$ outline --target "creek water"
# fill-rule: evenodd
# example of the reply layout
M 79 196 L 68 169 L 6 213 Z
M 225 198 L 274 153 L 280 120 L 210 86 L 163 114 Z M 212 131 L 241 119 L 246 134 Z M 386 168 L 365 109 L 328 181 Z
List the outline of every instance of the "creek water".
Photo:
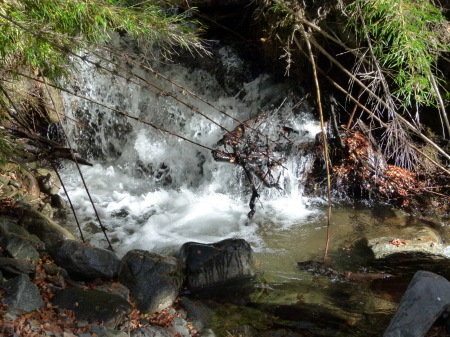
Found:
M 230 238 L 244 238 L 251 244 L 262 271 L 261 286 L 256 288 L 253 308 L 229 307 L 237 318 L 215 323 L 218 332 L 223 335 L 239 326 L 250 326 L 263 330 L 278 328 L 306 331 L 311 335 L 357 335 L 369 328 L 378 336 L 394 311 L 399 299 L 395 291 L 386 292 L 370 283 L 354 284 L 300 270 L 297 266 L 298 261 L 321 260 L 326 238 L 326 216 L 324 199 L 304 197 L 303 187 L 313 156 L 304 149 L 314 143 L 316 134 L 321 130 L 313 117 L 306 93 L 291 79 L 273 77 L 243 58 L 233 46 L 218 44 L 213 57 L 175 57 L 173 61 L 152 59 L 146 63 L 153 72 L 128 62 L 125 67 L 146 81 L 127 75 L 120 66 L 108 65 L 95 56 L 87 55 L 88 62 L 79 62 L 67 85 L 79 96 L 65 94 L 67 121 L 66 127 L 73 146 L 94 165 L 81 168 L 97 210 L 117 254 L 121 256 L 131 249 L 143 249 L 164 254 L 173 254 L 184 242 L 193 241 L 208 243 Z M 283 162 L 271 174 L 276 178 L 281 188 L 266 188 L 257 180 L 260 197 L 256 204 L 256 213 L 251 222 L 247 220 L 251 190 L 241 167 L 228 163 L 214 161 L 210 149 L 218 148 L 217 143 L 226 133 L 221 127 L 232 130 L 241 122 L 259 115 L 265 116 L 257 126 L 276 158 Z M 365 231 L 377 225 L 386 226 L 407 221 L 410 216 L 383 206 L 348 207 L 334 208 L 330 260 L 339 270 L 364 271 L 371 255 L 364 250 L 354 252 L 347 250 Z M 105 238 L 99 229 L 93 209 L 74 164 L 66 164 L 61 174 L 89 243 L 106 248 Z M 280 130 L 289 130 L 289 146 L 277 150 L 269 139 L 280 140 Z M 188 139 L 192 142 L 162 131 L 158 127 Z M 270 320 L 260 312 L 271 312 Z M 124 114 L 132 115 L 139 120 L 127 118 Z M 71 219 L 73 233 L 78 232 Z

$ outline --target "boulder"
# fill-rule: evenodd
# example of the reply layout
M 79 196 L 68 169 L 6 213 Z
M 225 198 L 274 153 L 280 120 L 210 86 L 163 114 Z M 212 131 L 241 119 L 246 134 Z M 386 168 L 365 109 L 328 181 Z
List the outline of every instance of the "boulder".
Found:
M 8 312 L 19 313 L 20 311 L 29 312 L 43 307 L 45 304 L 42 298 L 36 285 L 32 283 L 27 275 L 23 274 L 20 274 L 14 278 L 9 280 L 3 286 L 4 291 L 5 289 L 4 303 L 8 305 Z
M 142 250 L 131 250 L 123 258 L 121 262 L 119 274 L 119 281 L 129 288 L 131 295 L 135 301 L 139 310 L 146 313 L 152 313 L 160 311 L 172 305 L 178 295 L 182 285 L 183 277 L 182 269 L 180 264 L 174 257 L 165 257 L 157 254 Z
M 223 290 L 230 295 L 235 291 L 240 292 L 240 288 L 244 289 L 251 284 L 256 273 L 256 269 L 252 249 L 248 243 L 242 239 L 227 239 L 216 243 L 206 244 L 191 242 L 185 243 L 179 250 L 178 257 L 184 266 L 187 279 L 187 287 L 194 292 L 198 292 L 207 288 L 211 291 L 219 291 Z
M 104 249 L 88 246 L 73 240 L 66 240 L 54 251 L 53 256 L 55 263 L 66 270 L 72 279 L 81 279 L 85 281 L 92 280 L 99 278 L 106 280 L 111 280 L 117 277 L 120 265 L 120 261 L 115 254 L 110 251 Z
M 3 245 L 4 249 L 11 257 L 16 258 L 22 260 L 28 260 L 32 262 L 37 265 L 39 258 L 39 253 L 29 241 L 17 235 L 13 234 L 8 234 L 3 240 Z
M 427 271 L 418 271 L 414 276 L 407 289 L 401 301 L 398 309 L 383 336 L 386 337 L 424 337 L 432 325 L 442 314 L 450 304 L 450 282 L 443 277 Z
M 48 217 L 24 204 L 19 204 L 17 211 L 21 216 L 20 225 L 24 227 L 29 233 L 35 235 L 44 243 L 46 248 L 50 253 L 66 239 L 75 240 L 75 238 L 69 231 L 50 219 Z
M 90 323 L 101 322 L 107 327 L 115 328 L 132 312 L 132 305 L 121 296 L 112 293 L 96 290 L 87 290 L 79 288 L 67 288 L 58 293 L 52 303 L 62 309 L 73 310 L 76 318 L 80 321 L 86 321 Z
M 23 239 L 31 243 L 33 247 L 37 250 L 44 250 L 45 246 L 43 242 L 35 235 L 30 234 L 26 229 L 18 225 L 18 221 L 16 218 L 2 217 L 0 220 L 0 245 L 4 247 L 7 245 L 7 240 L 9 235 L 14 235 Z

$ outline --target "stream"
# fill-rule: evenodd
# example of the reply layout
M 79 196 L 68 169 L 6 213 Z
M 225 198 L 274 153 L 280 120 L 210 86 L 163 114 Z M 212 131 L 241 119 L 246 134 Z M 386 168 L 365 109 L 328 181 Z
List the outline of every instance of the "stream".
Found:
M 231 303 L 217 307 L 218 317 L 226 315 L 227 320 L 214 319 L 214 327 L 218 336 L 225 336 L 229 333 L 243 334 L 247 327 L 260 331 L 298 331 L 303 336 L 379 336 L 386 327 L 412 275 L 412 269 L 394 281 L 386 279 L 369 282 L 353 283 L 315 274 L 298 268 L 297 262 L 322 259 L 326 237 L 326 201 L 320 198 L 307 198 L 303 192 L 305 180 L 312 163 L 311 147 L 320 128 L 305 92 L 291 78 L 274 76 L 250 61 L 252 52 L 239 45 L 216 44 L 213 58 L 185 55 L 175 56 L 173 60 L 153 59 L 145 64 L 153 70 L 145 70 L 130 62 L 122 66 L 103 64 L 107 71 L 91 64 L 102 62 L 94 56 L 87 55 L 88 62 L 79 62 L 67 85 L 79 96 L 64 94 L 67 119 L 66 127 L 73 146 L 94 165 L 81 167 L 87 186 L 116 253 L 121 257 L 130 249 L 143 249 L 163 254 L 172 254 L 184 243 L 190 241 L 208 243 L 230 238 L 243 238 L 251 244 L 261 269 L 260 286 L 255 289 L 250 306 L 241 307 Z M 339 205 L 333 211 L 329 259 L 332 266 L 343 271 L 363 272 L 368 271 L 393 272 L 379 266 L 370 266 L 372 255 L 363 247 L 359 250 L 358 241 L 367 231 L 376 231 L 379 226 L 401 226 L 413 221 L 411 216 L 385 205 Z M 222 127 L 232 131 L 240 122 L 257 116 L 264 116 L 257 126 L 277 160 L 283 163 L 271 172 L 281 188 L 266 188 L 260 181 L 256 183 L 260 197 L 256 203 L 256 212 L 251 222 L 247 220 L 251 190 L 241 166 L 213 160 L 211 152 L 226 133 Z M 99 247 L 108 247 L 74 163 L 68 163 L 60 172 L 89 243 Z M 277 149 L 270 140 L 280 141 L 280 130 L 289 130 L 289 146 Z M 147 80 L 126 77 L 123 67 Z M 115 42 L 129 48 L 137 48 L 124 39 Z M 69 222 L 73 233 L 77 233 L 74 220 L 69 215 Z M 162 129 L 181 136 L 185 139 L 169 134 Z M 124 113 L 136 118 L 127 118 Z

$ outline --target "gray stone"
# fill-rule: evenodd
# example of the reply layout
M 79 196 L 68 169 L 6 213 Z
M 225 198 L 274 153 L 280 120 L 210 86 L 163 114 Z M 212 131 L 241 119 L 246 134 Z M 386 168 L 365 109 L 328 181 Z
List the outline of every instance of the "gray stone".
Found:
M 450 283 L 443 277 L 433 273 L 425 271 L 418 271 L 414 276 L 407 289 L 401 301 L 398 309 L 383 336 L 386 337 L 424 337 L 432 325 L 441 315 L 450 304 Z
M 58 194 L 61 187 L 61 183 L 56 173 L 56 172 L 49 170 L 41 168 L 37 170 L 39 186 L 42 192 L 50 195 L 54 195 Z
M 16 277 L 8 281 L 4 284 L 4 288 L 5 292 L 4 301 L 9 306 L 7 311 L 19 311 L 30 312 L 37 309 L 42 308 L 45 304 L 42 298 L 36 285 L 32 283 L 27 275 L 21 274 Z
M 93 324 L 91 327 L 91 331 L 95 336 L 100 337 L 128 337 L 128 334 L 125 332 L 108 328 L 104 326 Z
M 8 246 L 8 241 L 17 241 L 17 237 L 18 238 L 23 241 L 25 241 L 32 245 L 33 250 L 32 254 L 35 255 L 34 251 L 39 250 L 44 250 L 45 246 L 43 242 L 36 236 L 29 233 L 26 229 L 21 226 L 17 225 L 17 219 L 4 218 L 0 220 L 0 246 L 4 247 Z M 9 252 L 13 257 L 20 257 L 12 254 L 15 253 Z M 23 247 L 24 249 L 28 249 L 27 247 Z
M 29 260 L 37 265 L 39 258 L 39 253 L 30 242 L 30 241 L 18 236 L 14 234 L 10 234 L 5 237 L 4 243 L 5 251 L 12 257 L 23 260 Z
M 6 234 L 7 233 L 11 233 L 16 234 L 20 236 L 26 237 L 30 234 L 22 227 L 18 225 L 18 220 L 15 218 L 3 217 L 1 218 L 0 219 L 0 230 L 4 230 Z
M 116 278 L 117 276 L 120 264 L 120 260 L 110 251 L 104 249 L 83 245 L 82 243 L 72 240 L 66 240 L 54 251 L 53 256 L 55 263 L 66 270 L 70 276 L 75 279 L 90 280 L 98 278 L 109 280 Z
M 200 290 L 207 287 L 218 290 L 222 286 L 225 291 L 232 292 L 231 286 L 239 287 L 242 282 L 243 286 L 251 280 L 256 274 L 256 269 L 254 261 L 252 248 L 244 239 L 228 239 L 216 243 L 206 244 L 191 242 L 185 243 L 179 250 L 178 257 L 184 266 L 187 277 L 187 284 L 191 290 Z
M 187 329 L 188 322 L 185 320 L 179 317 L 175 317 L 173 320 L 173 322 L 172 327 L 174 331 L 184 337 L 190 337 L 190 332 L 188 328 Z
M 47 251 L 51 253 L 66 239 L 74 240 L 76 238 L 69 231 L 39 212 L 30 208 L 27 205 L 21 204 L 18 207 L 22 217 L 20 223 L 29 233 L 37 236 L 45 245 Z
M 210 326 L 210 323 L 214 314 L 213 310 L 198 300 L 192 300 L 186 297 L 181 297 L 181 301 L 180 304 L 186 309 L 187 313 L 187 319 L 192 322 L 193 326 L 194 326 L 200 330 L 202 330 Z
M 130 294 L 130 290 L 125 286 L 117 282 L 114 284 L 106 284 L 96 287 L 96 290 L 103 291 L 111 293 L 116 294 L 122 297 L 126 300 L 129 301 Z
M 60 195 L 56 194 L 51 196 L 51 206 L 57 209 L 66 209 L 68 208 L 68 204 Z
M 49 203 L 45 203 L 43 207 L 40 210 L 41 213 L 51 219 L 54 215 L 54 213 L 53 209 Z
M 9 273 L 16 274 L 23 274 L 21 273 L 30 274 L 34 274 L 36 270 L 37 265 L 31 262 L 31 261 L 15 259 L 16 258 L 10 258 L 0 257 L 0 270 L 2 270 Z
M 440 235 L 437 231 L 430 227 L 425 225 L 419 226 L 394 227 L 387 229 L 382 227 L 380 230 L 373 233 L 374 237 L 368 238 L 368 247 L 372 250 L 375 257 L 377 259 L 383 258 L 389 255 L 399 253 L 427 253 L 429 254 L 445 256 L 445 249 L 446 247 L 443 243 Z
M 158 326 L 152 326 L 154 327 L 140 328 L 132 332 L 131 333 L 131 337 L 174 337 L 177 335 L 173 332 L 171 332 L 166 329 L 163 328 Z
M 117 327 L 132 310 L 132 306 L 121 296 L 102 291 L 94 290 L 87 290 L 80 288 L 67 288 L 58 293 L 53 302 L 53 304 L 58 306 L 63 309 L 73 310 L 76 318 L 81 321 L 86 321 L 90 323 L 101 322 L 107 327 L 113 328 Z
M 151 313 L 160 311 L 172 305 L 178 295 L 182 285 L 183 277 L 182 269 L 180 264 L 174 257 L 166 257 L 143 250 L 131 250 L 122 258 L 119 274 L 119 281 L 128 287 L 138 309 L 145 313 Z

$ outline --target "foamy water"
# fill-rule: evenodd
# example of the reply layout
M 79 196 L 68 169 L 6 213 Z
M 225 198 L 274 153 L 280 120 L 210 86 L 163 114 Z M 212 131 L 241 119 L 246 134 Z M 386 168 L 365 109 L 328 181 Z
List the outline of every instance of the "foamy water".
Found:
M 293 226 L 301 226 L 301 221 L 316 210 L 302 194 L 305 174 L 311 165 L 311 157 L 302 153 L 302 146 L 312 143 L 320 128 L 310 115 L 310 107 L 303 101 L 304 95 L 290 81 L 278 82 L 266 74 L 250 77 L 233 94 L 223 88 L 214 75 L 199 67 L 176 64 L 169 66 L 155 63 L 166 76 L 190 90 L 202 94 L 202 98 L 219 109 L 213 108 L 163 79 L 154 77 L 139 68 L 134 70 L 202 112 L 222 126 L 231 130 L 239 124 L 219 111 L 224 112 L 242 121 L 262 113 L 268 116 L 258 127 L 270 139 L 276 138 L 280 128 L 285 126 L 293 130 L 292 144 L 287 155 L 275 152 L 283 161 L 283 168 L 278 168 L 275 173 L 282 189 L 268 189 L 258 183 L 258 191 L 261 196 L 257 202 L 257 211 L 251 222 L 246 221 L 251 191 L 241 168 L 228 163 L 215 162 L 208 150 L 124 117 L 118 113 L 77 97 L 65 95 L 66 113 L 85 125 L 68 122 L 67 126 L 71 139 L 81 154 L 96 164 L 92 167 L 82 167 L 82 171 L 104 225 L 116 251 L 122 256 L 128 250 L 136 248 L 159 252 L 171 252 L 187 241 L 212 242 L 233 237 L 239 237 L 248 240 L 256 250 L 270 249 L 262 239 L 261 225 L 270 224 L 271 228 L 283 230 Z M 208 148 L 214 148 L 224 134 L 219 126 L 169 97 L 97 70 L 89 64 L 80 64 L 69 85 L 80 95 L 127 113 L 188 138 Z M 102 233 L 96 233 L 97 220 L 74 164 L 67 164 L 61 174 L 83 225 L 92 244 L 105 247 L 106 243 Z M 219 50 L 218 55 L 223 55 L 223 67 L 227 67 L 234 57 L 233 67 L 246 65 L 227 48 Z

